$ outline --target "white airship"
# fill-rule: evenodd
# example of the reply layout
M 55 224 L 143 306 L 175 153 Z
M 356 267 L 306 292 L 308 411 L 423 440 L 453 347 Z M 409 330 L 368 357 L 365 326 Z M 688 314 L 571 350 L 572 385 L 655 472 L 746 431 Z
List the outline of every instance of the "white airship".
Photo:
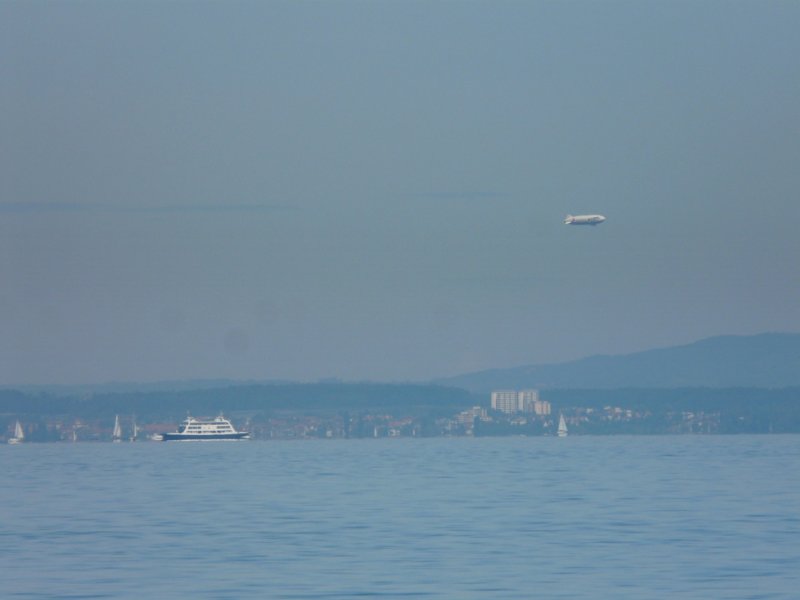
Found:
M 564 224 L 571 225 L 591 225 L 593 226 L 602 223 L 606 220 L 606 217 L 602 215 L 579 215 L 575 216 L 571 215 L 567 215 L 564 221 Z

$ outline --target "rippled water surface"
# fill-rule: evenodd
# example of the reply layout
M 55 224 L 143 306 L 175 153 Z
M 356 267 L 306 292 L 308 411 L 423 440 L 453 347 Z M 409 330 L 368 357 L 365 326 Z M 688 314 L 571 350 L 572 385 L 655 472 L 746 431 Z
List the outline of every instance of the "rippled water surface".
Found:
M 0 448 L 4 484 L 0 489 L 0 596 L 7 598 L 339 598 L 370 597 L 486 598 L 797 598 L 800 591 L 800 436 L 771 436 L 522 438 L 202 443 L 77 444 L 21 445 Z

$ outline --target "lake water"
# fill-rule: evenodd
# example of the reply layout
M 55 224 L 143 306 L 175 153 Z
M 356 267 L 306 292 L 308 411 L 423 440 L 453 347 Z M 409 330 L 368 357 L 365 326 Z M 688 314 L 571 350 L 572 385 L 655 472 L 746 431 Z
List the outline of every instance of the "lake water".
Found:
M 236 598 L 339 599 L 380 597 L 439 598 L 797 598 L 800 592 L 800 436 L 738 436 L 613 437 L 351 440 L 217 443 L 29 444 L 0 448 L 4 484 L 0 491 L 0 598 Z

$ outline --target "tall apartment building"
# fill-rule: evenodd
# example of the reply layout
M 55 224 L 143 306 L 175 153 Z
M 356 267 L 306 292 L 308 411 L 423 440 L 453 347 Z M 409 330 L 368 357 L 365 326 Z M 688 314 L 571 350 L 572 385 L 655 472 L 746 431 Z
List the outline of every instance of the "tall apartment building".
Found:
M 538 390 L 532 389 L 518 391 L 518 410 L 525 412 L 535 412 L 535 405 L 539 400 L 539 394 Z
M 492 409 L 507 413 L 524 412 L 530 412 L 539 415 L 551 415 L 551 410 L 550 403 L 546 401 L 540 400 L 538 390 L 532 389 L 518 391 L 514 390 L 501 390 L 492 392 L 491 397 L 491 405 Z
M 491 395 L 491 407 L 492 409 L 507 413 L 513 413 L 518 411 L 519 409 L 518 395 L 516 390 L 501 390 L 499 391 L 493 391 Z

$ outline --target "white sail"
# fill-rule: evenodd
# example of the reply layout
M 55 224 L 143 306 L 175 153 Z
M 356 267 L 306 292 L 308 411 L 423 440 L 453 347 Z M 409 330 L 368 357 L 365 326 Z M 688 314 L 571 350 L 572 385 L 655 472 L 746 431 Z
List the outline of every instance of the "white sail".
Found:
M 133 420 L 131 441 L 135 442 L 137 440 L 138 434 L 138 427 L 136 423 L 135 419 Z
M 560 437 L 564 437 L 568 435 L 568 431 L 566 423 L 562 413 L 560 416 L 557 434 Z
M 115 421 L 115 423 L 112 437 L 113 441 L 117 442 L 121 441 L 122 435 L 121 427 L 120 424 L 119 417 L 117 414 Z
M 24 432 L 20 422 L 17 419 L 15 426 L 14 433 L 14 437 L 10 438 L 8 441 L 9 444 L 18 444 L 24 442 Z

